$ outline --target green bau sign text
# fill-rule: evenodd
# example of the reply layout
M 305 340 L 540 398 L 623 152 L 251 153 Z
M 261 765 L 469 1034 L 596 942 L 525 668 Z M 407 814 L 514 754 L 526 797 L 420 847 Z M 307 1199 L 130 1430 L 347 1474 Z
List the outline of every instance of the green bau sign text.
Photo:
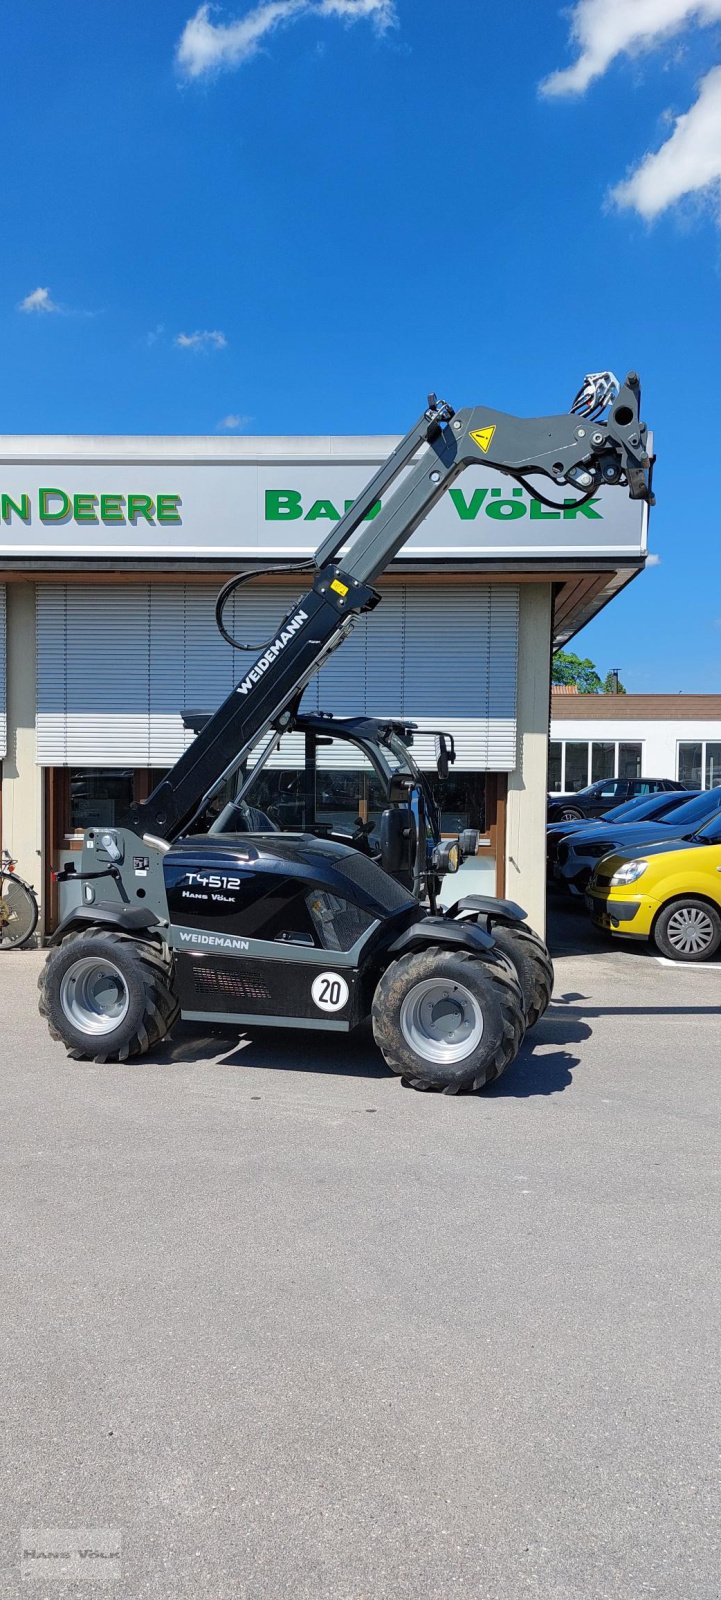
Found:
M 183 521 L 180 513 L 181 497 L 176 494 L 159 494 L 154 497 L 146 494 L 88 493 L 71 494 L 60 488 L 42 487 L 37 491 L 37 513 L 40 522 L 46 524 L 73 522 L 77 524 L 134 525 L 140 522 L 152 524 L 178 524 Z M 13 497 L 6 493 L 0 493 L 0 518 L 8 523 L 15 519 L 28 523 L 32 520 L 32 500 L 28 493 Z
M 580 505 L 572 499 L 566 500 L 555 510 L 546 507 L 539 498 L 530 495 L 520 487 L 514 486 L 509 494 L 498 488 L 478 487 L 467 496 L 461 489 L 449 489 L 449 497 L 459 518 L 464 521 L 475 521 L 480 515 L 499 521 L 510 521 L 529 516 L 531 520 L 572 520 L 579 516 L 601 521 L 603 514 L 596 509 L 597 496 Z M 274 489 L 265 492 L 265 519 L 269 522 L 304 520 L 337 520 L 354 505 L 353 500 L 344 500 L 342 512 L 331 499 L 317 499 L 305 509 L 300 490 Z M 373 520 L 381 509 L 381 501 L 376 501 L 367 514 L 365 520 Z

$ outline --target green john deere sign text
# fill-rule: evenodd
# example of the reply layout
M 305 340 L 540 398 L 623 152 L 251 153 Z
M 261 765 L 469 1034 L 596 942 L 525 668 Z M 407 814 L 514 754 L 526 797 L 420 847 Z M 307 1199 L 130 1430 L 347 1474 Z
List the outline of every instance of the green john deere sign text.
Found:
M 142 522 L 153 524 L 179 524 L 183 521 L 180 513 L 181 497 L 176 494 L 159 494 L 153 497 L 147 494 L 93 493 L 70 494 L 61 488 L 42 487 L 37 490 L 37 514 L 41 523 L 49 524 L 73 521 L 78 524 L 132 525 Z M 31 521 L 33 510 L 31 495 L 27 493 L 12 496 L 7 493 L 0 493 L 0 517 L 6 524 L 16 519 L 27 523 Z

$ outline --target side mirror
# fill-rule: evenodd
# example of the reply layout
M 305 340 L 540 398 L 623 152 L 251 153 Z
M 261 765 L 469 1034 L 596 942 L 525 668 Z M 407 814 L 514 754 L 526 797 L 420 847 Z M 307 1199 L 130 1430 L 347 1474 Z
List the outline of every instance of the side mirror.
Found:
M 415 845 L 415 823 L 410 809 L 394 807 L 383 810 L 380 821 L 380 851 L 382 868 L 391 876 L 411 870 Z
M 451 736 L 439 732 L 436 736 L 436 761 L 438 776 L 442 782 L 448 779 L 450 763 L 455 762 L 455 747 Z

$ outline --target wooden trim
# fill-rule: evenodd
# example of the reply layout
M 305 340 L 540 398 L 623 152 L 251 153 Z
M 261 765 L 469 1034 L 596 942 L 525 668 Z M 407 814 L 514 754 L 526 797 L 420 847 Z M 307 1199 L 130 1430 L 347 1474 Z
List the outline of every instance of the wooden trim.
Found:
M 500 898 L 505 894 L 506 874 L 506 821 L 508 780 L 505 773 L 490 772 L 486 774 L 486 808 L 489 821 L 486 831 L 489 841 L 488 846 L 479 846 L 477 856 L 483 856 L 486 852 L 496 858 L 496 881 L 495 892 Z
M 58 887 L 52 876 L 52 871 L 55 865 L 59 796 L 61 787 L 62 769 L 52 768 L 43 768 L 43 892 L 42 897 L 45 935 L 51 934 L 55 930 L 58 920 Z
M 132 795 L 134 803 L 145 801 L 149 797 L 153 784 L 150 770 L 146 768 L 135 768 L 133 774 L 133 780 Z
M 479 585 L 562 584 L 565 599 L 581 585 L 583 592 L 607 582 L 610 570 L 615 572 L 619 564 L 579 576 L 577 571 L 554 568 L 492 567 L 476 563 L 438 569 L 389 570 L 378 580 L 379 587 L 405 585 L 452 585 L 461 582 Z M 156 583 L 194 586 L 216 581 L 220 584 L 250 567 L 249 561 L 240 559 L 235 566 L 193 570 L 169 568 L 147 570 L 67 569 L 0 570 L 0 583 L 23 583 L 123 586 Z M 280 574 L 270 568 L 256 581 L 277 585 L 287 585 L 292 579 L 292 574 Z
M 506 890 L 506 849 L 507 827 L 507 803 L 508 779 L 507 774 L 497 774 L 496 846 L 496 893 L 499 898 L 504 898 Z
M 557 595 L 554 607 L 553 625 L 554 631 L 560 628 L 585 605 L 596 598 L 604 588 L 607 580 L 607 573 L 592 572 L 585 574 L 573 574 L 562 580 L 563 586 Z

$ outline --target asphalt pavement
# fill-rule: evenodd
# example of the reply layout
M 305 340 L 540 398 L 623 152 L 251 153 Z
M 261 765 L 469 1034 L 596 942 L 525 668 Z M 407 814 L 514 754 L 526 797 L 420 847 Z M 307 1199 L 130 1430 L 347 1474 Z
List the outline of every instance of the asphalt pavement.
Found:
M 3 1357 L 2 1592 L 9 1595 L 238 1600 L 716 1600 L 719 1593 L 719 1113 L 721 1101 L 721 964 L 691 969 L 660 963 L 649 951 L 607 946 L 577 914 L 558 918 L 556 1000 L 512 1067 L 490 1093 L 459 1099 L 406 1091 L 386 1070 L 367 1033 L 347 1041 L 291 1032 L 244 1036 L 181 1025 L 171 1043 L 135 1066 L 73 1064 L 50 1040 L 35 1008 L 40 951 L 0 956 L 3 1234 L 0 1323 Z M 94 1550 L 71 1584 L 60 1577 L 53 1543 Z

